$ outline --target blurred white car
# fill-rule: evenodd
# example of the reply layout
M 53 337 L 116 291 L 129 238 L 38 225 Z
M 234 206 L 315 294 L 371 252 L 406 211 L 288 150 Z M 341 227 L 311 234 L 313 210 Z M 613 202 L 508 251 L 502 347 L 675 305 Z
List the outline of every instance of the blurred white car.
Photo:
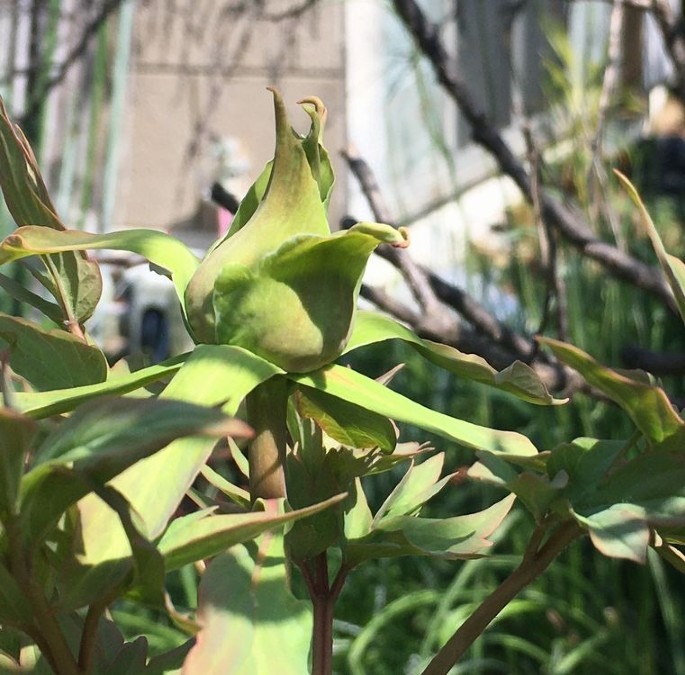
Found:
M 192 341 L 185 327 L 178 299 L 173 284 L 169 278 L 150 269 L 147 263 L 124 259 L 114 263 L 104 261 L 101 265 L 103 280 L 103 292 L 101 302 L 87 325 L 90 334 L 112 363 L 127 355 L 142 354 L 148 363 L 157 363 L 192 348 Z

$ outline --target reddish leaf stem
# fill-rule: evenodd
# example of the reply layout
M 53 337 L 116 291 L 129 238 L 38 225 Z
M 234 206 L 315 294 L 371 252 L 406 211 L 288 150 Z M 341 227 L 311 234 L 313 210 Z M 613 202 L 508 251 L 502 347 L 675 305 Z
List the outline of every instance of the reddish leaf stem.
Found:
M 313 606 L 312 665 L 312 675 L 332 675 L 333 620 L 335 604 L 345 583 L 349 568 L 342 565 L 331 585 L 329 583 L 327 555 L 324 551 L 312 560 L 303 562 L 300 566 Z
M 424 670 L 421 675 L 446 675 L 472 644 L 484 631 L 490 623 L 518 593 L 543 573 L 556 557 L 574 540 L 582 536 L 583 530 L 574 522 L 569 521 L 558 527 L 540 548 L 530 546 L 518 568 L 498 586 L 460 627 L 445 644 Z M 536 530 L 534 538 L 540 533 Z
M 326 551 L 316 557 L 314 561 L 313 590 L 311 597 L 313 608 L 312 670 L 312 675 L 330 675 L 332 671 L 332 647 L 333 637 L 332 632 L 333 612 L 335 601 L 330 592 L 328 577 L 328 567 Z

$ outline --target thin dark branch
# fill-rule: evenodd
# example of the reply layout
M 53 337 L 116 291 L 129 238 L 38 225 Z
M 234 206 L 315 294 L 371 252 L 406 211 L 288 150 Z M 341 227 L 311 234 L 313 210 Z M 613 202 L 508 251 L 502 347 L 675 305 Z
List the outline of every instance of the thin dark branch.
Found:
M 623 0 L 623 4 L 628 7 L 647 10 L 652 9 L 653 5 L 653 0 Z M 565 0 L 568 2 L 587 2 L 590 0 Z M 604 2 L 610 3 L 614 3 L 614 0 L 604 0 Z
M 551 391 L 563 391 L 567 395 L 579 390 L 593 394 L 578 374 L 554 360 L 545 353 L 538 353 L 536 342 L 513 331 L 464 291 L 409 259 L 411 263 L 411 272 L 422 286 L 428 285 L 439 305 L 433 314 L 427 314 L 421 306 L 421 314 L 378 287 L 362 286 L 361 295 L 381 309 L 409 325 L 420 336 L 450 345 L 466 353 L 476 354 L 485 358 L 493 367 L 502 370 L 518 359 L 530 365 Z M 383 197 L 370 167 L 359 156 L 354 156 L 354 163 L 351 168 L 370 204 L 376 218 L 390 220 Z M 375 252 L 402 272 L 395 248 L 381 245 Z M 470 323 L 473 328 L 457 321 L 449 310 L 455 311 Z M 350 153 L 344 156 L 350 163 Z
M 685 375 L 685 354 L 681 353 L 664 353 L 656 352 L 637 346 L 626 346 L 621 351 L 621 360 L 624 366 L 628 368 L 645 370 L 656 376 Z
M 397 248 L 385 247 L 384 256 L 392 262 L 402 275 L 426 318 L 433 324 L 437 326 L 442 325 L 441 331 L 452 328 L 448 319 L 442 316 L 440 304 L 431 285 L 408 253 Z M 351 171 L 358 181 L 377 221 L 389 224 L 394 222 L 383 198 L 374 175 L 367 163 L 353 150 L 353 149 L 349 148 L 342 153 Z
M 622 251 L 626 251 L 626 245 L 616 213 L 610 206 L 606 197 L 608 180 L 606 171 L 602 161 L 602 148 L 605 120 L 617 89 L 622 68 L 622 36 L 625 24 L 626 10 L 625 0 L 614 0 L 610 19 L 607 55 L 607 63 L 604 74 L 598 110 L 597 121 L 594 135 L 590 143 L 591 160 L 590 179 L 591 188 L 594 194 L 593 205 L 609 224 L 617 244 Z
M 462 290 L 414 262 L 406 251 L 383 245 L 377 250 L 377 254 L 388 261 L 401 272 L 414 294 L 423 313 L 421 318 L 406 306 L 400 307 L 397 302 L 387 297 L 380 297 L 378 290 L 367 289 L 367 293 L 374 293 L 380 301 L 379 305 L 391 313 L 396 313 L 387 309 L 393 302 L 397 312 L 396 316 L 416 326 L 423 322 L 424 333 L 432 322 L 433 332 L 445 341 L 450 333 L 457 333 L 455 323 L 447 319 L 442 303 L 447 304 L 473 325 L 475 329 L 497 343 L 501 343 L 516 354 L 515 358 L 527 361 L 536 350 L 534 341 L 516 334 L 494 317 L 491 313 Z M 372 170 L 362 158 L 348 151 L 343 155 L 367 199 L 375 217 L 382 222 L 394 224 Z M 438 325 L 427 314 L 427 307 L 435 308 L 434 312 L 443 317 Z
M 464 81 L 459 77 L 454 60 L 449 57 L 442 43 L 437 26 L 429 22 L 415 0 L 393 0 L 393 4 L 399 16 L 423 55 L 429 60 L 439 84 L 452 99 L 471 126 L 473 140 L 487 150 L 497 162 L 502 172 L 513 179 L 529 203 L 532 199 L 531 180 L 524 166 L 475 102 Z M 613 275 L 659 297 L 675 312 L 675 306 L 672 294 L 660 271 L 640 261 L 612 245 L 597 238 L 580 213 L 564 204 L 555 196 L 548 192 L 543 192 L 541 200 L 541 209 L 544 218 L 561 233 L 566 240 L 579 250 L 581 254 L 598 262 Z
M 676 79 L 674 90 L 679 99 L 685 104 L 685 33 L 682 17 L 677 15 L 668 0 L 622 0 L 622 4 L 626 7 L 643 10 L 650 11 L 659 27 L 665 47 L 674 68 Z M 584 2 L 588 0 L 567 0 L 567 2 Z M 614 4 L 615 0 L 603 0 Z
M 299 4 L 279 12 L 265 13 L 261 16 L 265 20 L 273 22 L 277 22 L 289 19 L 299 18 L 305 13 L 316 5 L 320 0 L 304 0 Z
M 413 325 L 417 325 L 420 321 L 420 316 L 405 304 L 401 302 L 381 288 L 363 284 L 360 290 L 361 297 L 371 302 L 383 311 L 393 316 L 400 321 Z
M 49 92 L 64 80 L 71 67 L 83 57 L 89 46 L 91 41 L 111 15 L 118 10 L 124 0 L 104 0 L 98 12 L 85 27 L 79 39 L 63 60 L 56 66 L 56 71 L 38 85 L 35 90 L 31 92 L 31 97 L 22 117 L 18 121 L 19 126 L 25 126 L 25 121 L 37 113 Z
M 556 298 L 556 321 L 559 339 L 568 340 L 569 332 L 567 309 L 566 289 L 563 277 L 559 274 L 557 262 L 558 254 L 555 233 L 543 216 L 541 208 L 541 188 L 540 153 L 534 140 L 530 124 L 526 121 L 523 128 L 527 148 L 531 174 L 532 204 L 539 240 L 541 263 L 545 273 L 547 286 L 540 325 L 538 330 L 539 334 L 545 334 L 550 318 L 553 298 Z

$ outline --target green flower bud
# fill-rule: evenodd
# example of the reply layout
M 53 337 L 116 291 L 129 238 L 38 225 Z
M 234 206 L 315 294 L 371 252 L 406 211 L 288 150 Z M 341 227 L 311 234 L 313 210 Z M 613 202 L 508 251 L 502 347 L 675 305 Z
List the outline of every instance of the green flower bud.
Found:
M 331 234 L 326 215 L 326 207 L 333 182 L 332 168 L 321 138 L 326 111 L 320 100 L 313 97 L 300 102 L 313 122 L 309 133 L 304 139 L 291 130 L 281 96 L 273 90 L 276 116 L 276 155 L 243 201 L 227 236 L 213 248 L 194 274 L 186 290 L 185 303 L 190 328 L 197 342 L 241 346 L 290 372 L 305 372 L 317 369 L 335 360 L 343 351 L 351 333 L 362 276 L 369 257 L 378 244 L 383 242 L 402 247 L 407 245 L 407 233 L 379 223 L 360 223 L 347 231 Z

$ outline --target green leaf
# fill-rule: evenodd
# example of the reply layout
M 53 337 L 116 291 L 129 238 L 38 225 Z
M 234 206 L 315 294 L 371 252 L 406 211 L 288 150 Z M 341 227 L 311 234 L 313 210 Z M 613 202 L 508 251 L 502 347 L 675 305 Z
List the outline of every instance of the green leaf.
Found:
M 539 338 L 540 342 L 550 348 L 556 357 L 579 372 L 587 382 L 601 391 L 625 410 L 642 433 L 654 443 L 661 443 L 666 439 L 671 439 L 675 445 L 682 445 L 685 424 L 682 419 L 675 411 L 666 394 L 662 389 L 601 365 L 586 353 L 574 346 L 548 338 Z
M 93 492 L 117 514 L 129 544 L 132 555 L 131 565 L 133 574 L 126 582 L 127 597 L 148 605 L 160 607 L 164 606 L 164 582 L 165 572 L 163 558 L 155 545 L 141 534 L 140 519 L 125 498 L 110 485 L 100 485 L 93 482 Z M 92 576 L 93 568 L 87 568 L 85 574 L 79 575 L 77 583 L 69 585 L 61 595 L 60 605 L 64 605 L 65 609 L 78 608 L 92 603 L 98 596 L 87 599 L 81 598 L 79 604 L 73 603 L 81 588 L 91 586 L 88 582 Z M 129 566 L 129 561 L 117 561 L 122 569 Z M 112 581 L 110 577 L 109 582 L 111 588 Z M 103 597 L 101 591 L 99 597 Z M 68 604 L 71 599 L 72 605 Z
M 344 352 L 348 353 L 363 346 L 391 339 L 400 339 L 407 343 L 428 360 L 438 366 L 458 376 L 488 385 L 513 394 L 528 402 L 541 405 L 556 405 L 565 403 L 568 399 L 554 399 L 534 370 L 518 360 L 502 371 L 497 371 L 482 358 L 476 355 L 463 353 L 452 347 L 420 338 L 409 329 L 390 318 L 376 312 L 358 311 L 352 335 Z
M 66 510 L 89 492 L 91 481 L 103 485 L 142 458 L 156 452 L 180 436 L 202 435 L 215 439 L 220 436 L 233 434 L 246 435 L 247 429 L 243 423 L 225 418 L 219 411 L 178 401 L 149 399 L 141 400 L 107 399 L 89 404 L 78 410 L 42 443 L 36 452 L 32 467 L 23 479 L 21 489 L 21 512 L 24 534 L 30 542 L 40 541 Z
M 214 438 L 191 437 L 174 441 L 159 452 L 137 463 L 119 475 L 112 483 L 126 498 L 144 522 L 143 535 L 152 540 L 160 535 L 216 444 Z M 181 369 L 163 392 L 162 398 L 181 400 L 208 406 L 221 405 L 225 414 L 234 415 L 245 396 L 260 383 L 282 371 L 273 365 L 238 347 L 199 345 L 191 354 Z M 89 496 L 79 503 L 84 544 L 83 559 L 93 564 L 129 556 L 130 552 L 117 519 L 101 501 Z M 150 486 L 154 476 L 154 489 Z
M 385 417 L 374 413 L 360 406 L 329 395 L 322 391 L 310 388 L 298 390 L 297 405 L 299 414 L 305 418 L 313 419 L 328 436 L 345 446 L 352 448 L 378 448 L 390 454 L 395 449 L 397 442 L 397 433 L 393 424 Z
M 568 484 L 564 491 L 565 496 L 574 504 L 580 504 L 586 499 L 593 499 L 600 483 L 625 449 L 627 444 L 623 441 L 616 441 L 600 440 L 589 438 L 579 438 L 569 443 L 560 445 L 552 450 L 547 461 L 547 473 L 550 478 L 554 478 L 563 472 L 568 478 Z
M 37 432 L 37 425 L 30 419 L 16 412 L 6 408 L 0 408 L 0 523 L 5 521 L 4 515 L 16 515 L 20 485 L 24 470 L 25 461 Z
M 578 449 L 569 450 L 569 465 L 577 468 L 574 477 L 576 483 L 585 478 L 591 466 L 607 466 L 607 471 L 592 478 L 588 489 L 567 490 L 576 520 L 589 529 L 596 547 L 607 555 L 644 562 L 651 529 L 655 528 L 666 537 L 679 541 L 685 537 L 685 457 L 680 449 L 672 451 L 660 445 L 608 469 L 608 458 L 604 461 L 591 455 L 602 450 L 615 458 L 619 453 L 609 445 L 589 450 L 580 460 L 573 461 Z
M 27 379 L 34 388 L 40 391 L 68 388 L 101 383 L 106 379 L 108 371 L 107 363 L 104 355 L 97 347 L 89 345 L 72 335 L 61 330 L 45 330 L 33 322 L 0 313 L 0 339 L 10 347 L 9 364 L 16 373 Z
M 259 549 L 252 554 L 242 545 L 237 546 L 212 561 L 202 578 L 199 593 L 199 618 L 202 629 L 184 665 L 184 675 L 207 675 L 211 673 L 230 673 L 234 675 L 300 675 L 309 672 L 308 663 L 312 625 L 311 605 L 308 601 L 295 599 L 288 586 L 288 572 L 281 537 L 267 534 L 260 539 Z
M 136 675 L 148 672 L 146 668 L 146 664 L 148 651 L 148 643 L 146 637 L 140 636 L 132 641 L 124 644 L 111 664 L 103 675 Z
M 184 661 L 191 648 L 194 646 L 194 639 L 186 642 L 172 650 L 156 656 L 150 659 L 145 670 L 145 675 L 168 675 L 172 673 L 180 672 Z
M 201 474 L 207 482 L 242 508 L 249 509 L 250 505 L 250 496 L 249 492 L 230 482 L 220 474 L 213 469 L 206 463 L 201 469 Z
M 402 516 L 382 519 L 365 537 L 348 541 L 344 554 L 346 563 L 354 566 L 369 559 L 410 555 L 421 555 L 447 559 L 468 559 L 483 556 L 492 543 L 487 539 L 500 525 L 510 510 L 515 499 L 515 495 L 510 495 L 482 511 L 471 514 L 442 519 L 431 519 Z
M 28 142 L 21 130 L 11 122 L 3 102 L 0 97 L 0 184 L 9 210 L 18 225 L 33 224 L 59 229 L 63 228 L 53 206 L 39 170 L 34 155 Z
M 603 506 L 614 503 L 628 502 L 642 507 L 645 511 L 646 517 L 654 524 L 666 524 L 670 522 L 681 525 L 685 524 L 685 457 L 681 448 L 672 452 L 659 449 L 644 453 L 615 468 L 601 484 L 596 494 L 585 498 L 584 504 Z
M 449 475 L 440 480 L 440 475 L 444 461 L 444 453 L 440 453 L 417 465 L 412 462 L 408 470 L 380 508 L 374 519 L 374 526 L 378 525 L 383 519 L 391 519 L 398 516 L 411 516 L 416 515 L 424 504 L 442 489 L 454 475 Z
M 44 183 L 34 155 L 28 142 L 19 128 L 11 122 L 3 103 L 0 98 L 0 185 L 10 212 L 18 226 L 32 225 L 55 230 L 64 230 L 64 226 L 57 215 Z M 71 252 L 43 259 L 51 275 L 51 283 L 46 285 L 63 309 L 63 321 L 83 322 L 92 315 L 102 292 L 102 282 L 98 266 L 87 259 L 85 255 Z
M 638 210 L 642 224 L 652 244 L 668 282 L 673 292 L 681 317 L 685 322 L 685 264 L 677 258 L 667 253 L 657 230 L 649 214 L 636 189 L 626 177 L 618 171 L 614 170 L 614 172 Z
M 25 393 L 19 392 L 14 393 L 15 404 L 20 411 L 34 419 L 40 419 L 69 412 L 78 406 L 103 396 L 124 394 L 134 391 L 176 372 L 181 368 L 184 356 L 176 357 L 164 363 L 152 366 L 124 375 L 113 377 L 105 382 L 96 384 L 42 392 Z
M 513 494 L 508 496 L 484 510 L 476 513 L 444 519 L 400 518 L 405 522 L 401 528 L 409 543 L 425 553 L 451 559 L 465 559 L 482 556 L 492 545 L 488 538 L 501 524 L 513 505 L 515 498 Z M 389 523 L 380 526 L 385 528 L 396 527 L 397 523 Z
M 93 234 L 74 230 L 58 231 L 28 226 L 20 228 L 6 238 L 0 245 L 0 264 L 24 258 L 30 255 L 91 249 L 108 249 L 129 251 L 140 255 L 171 274 L 178 296 L 182 302 L 187 284 L 199 265 L 199 260 L 182 242 L 160 231 L 149 229 L 130 229 L 101 234 Z
M 537 522 L 541 522 L 554 508 L 561 499 L 568 480 L 567 476 L 563 473 L 559 474 L 551 481 L 547 476 L 528 471 L 524 471 L 510 484 L 509 488 L 529 510 Z
M 173 520 L 158 544 L 160 552 L 164 555 L 167 572 L 198 560 L 210 558 L 235 545 L 252 540 L 266 531 L 283 524 L 310 517 L 342 501 L 346 495 L 337 495 L 323 502 L 304 508 L 282 513 L 272 509 L 236 514 L 224 514 L 196 513 Z
M 474 463 L 467 471 L 467 476 L 472 479 L 507 489 L 517 480 L 518 474 L 514 467 L 508 462 L 503 460 L 499 455 L 487 452 L 477 452 L 480 461 Z
M 597 550 L 608 557 L 623 558 L 644 564 L 650 539 L 650 531 L 644 509 L 633 504 L 627 504 L 617 503 L 586 517 L 574 512 L 577 520 L 589 530 L 590 537 Z
M 490 429 L 437 412 L 419 404 L 348 368 L 337 365 L 332 365 L 315 373 L 302 375 L 289 375 L 291 379 L 302 386 L 314 388 L 368 409 L 378 414 L 386 416 L 396 421 L 411 424 L 471 448 L 488 450 L 492 452 L 515 457 L 529 457 L 537 454 L 537 450 L 530 440 L 524 436 L 515 432 Z
M 568 475 L 563 471 L 556 472 L 552 480 L 540 472 L 526 471 L 519 473 L 508 463 L 503 461 L 502 457 L 488 452 L 478 452 L 480 461 L 470 467 L 467 474 L 469 478 L 505 488 L 517 496 L 522 501 L 538 522 L 552 510 L 556 504 L 563 502 L 564 490 L 568 482 Z M 548 452 L 538 457 L 545 458 Z M 545 467 L 531 467 L 539 470 Z
M 46 300 L 39 295 L 34 293 L 4 274 L 0 274 L 0 286 L 10 297 L 34 308 L 58 325 L 62 323 L 64 317 L 61 309 L 58 305 Z
M 286 540 L 291 559 L 297 561 L 311 559 L 332 546 L 336 546 L 344 535 L 347 517 L 344 512 L 354 507 L 355 479 L 388 470 L 399 463 L 409 461 L 425 449 L 414 443 L 401 446 L 390 455 L 377 450 L 363 450 L 341 446 L 330 438 L 324 438 L 319 428 L 310 420 L 296 415 L 292 405 L 290 409 L 289 427 L 293 442 L 293 449 L 288 453 L 286 470 L 288 495 L 292 506 L 301 508 L 315 504 L 343 492 L 347 492 L 351 495 L 339 508 L 329 509 L 310 518 L 294 523 L 288 531 Z
M 47 463 L 68 465 L 85 472 L 103 484 L 121 472 L 122 468 L 130 463 L 130 457 L 148 453 L 150 447 L 158 447 L 179 436 L 193 434 L 205 435 L 216 438 L 229 435 L 246 437 L 250 435 L 249 427 L 239 420 L 226 418 L 219 410 L 169 398 L 128 399 L 115 398 L 96 401 L 80 408 L 45 439 L 32 458 L 32 465 L 34 469 Z
M 373 523 L 373 515 L 367 501 L 360 478 L 356 478 L 354 484 L 346 510 L 344 517 L 344 534 L 346 540 L 353 540 L 362 539 L 371 531 Z

